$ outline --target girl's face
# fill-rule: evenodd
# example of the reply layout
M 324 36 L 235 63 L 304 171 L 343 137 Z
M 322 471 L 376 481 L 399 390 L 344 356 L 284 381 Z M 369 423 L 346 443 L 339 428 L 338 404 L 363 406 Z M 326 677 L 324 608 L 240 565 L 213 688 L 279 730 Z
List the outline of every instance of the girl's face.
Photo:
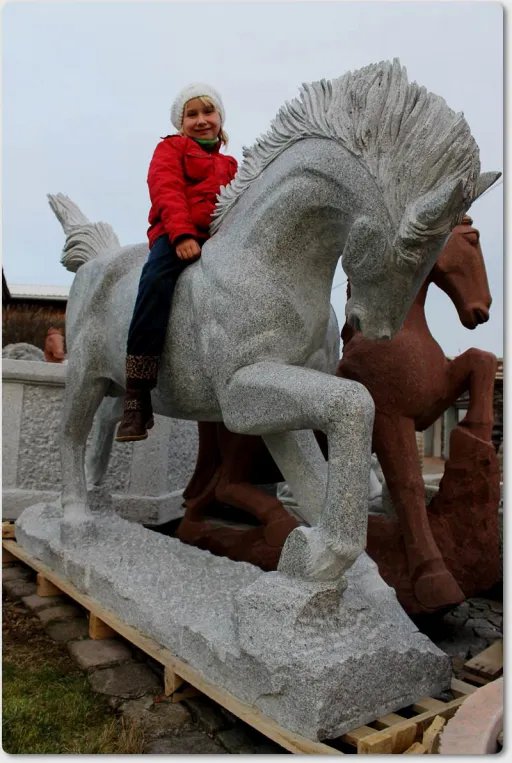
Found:
M 183 133 L 189 137 L 210 140 L 214 140 L 219 134 L 221 127 L 220 115 L 213 105 L 206 103 L 200 98 L 195 98 L 190 100 L 185 104 L 182 127 Z

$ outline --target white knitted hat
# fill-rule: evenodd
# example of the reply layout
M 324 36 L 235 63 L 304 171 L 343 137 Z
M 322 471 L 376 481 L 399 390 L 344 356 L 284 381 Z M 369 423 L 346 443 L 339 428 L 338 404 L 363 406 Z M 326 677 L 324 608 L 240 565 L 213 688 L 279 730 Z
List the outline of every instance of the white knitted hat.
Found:
M 173 103 L 171 109 L 171 122 L 178 131 L 182 126 L 184 106 L 191 99 L 203 96 L 208 96 L 213 102 L 216 108 L 219 113 L 222 126 L 225 117 L 224 106 L 218 91 L 211 86 L 203 83 L 193 83 L 182 89 Z

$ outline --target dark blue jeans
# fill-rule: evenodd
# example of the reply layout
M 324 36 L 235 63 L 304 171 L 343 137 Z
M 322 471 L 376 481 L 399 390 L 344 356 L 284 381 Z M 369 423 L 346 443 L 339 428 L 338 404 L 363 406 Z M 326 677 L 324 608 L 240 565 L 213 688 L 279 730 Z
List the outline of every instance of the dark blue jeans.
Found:
M 141 274 L 135 306 L 128 334 L 127 356 L 160 356 L 163 351 L 174 291 L 180 273 L 197 259 L 180 260 L 176 253 L 175 246 L 171 244 L 167 235 L 162 235 L 155 241 Z

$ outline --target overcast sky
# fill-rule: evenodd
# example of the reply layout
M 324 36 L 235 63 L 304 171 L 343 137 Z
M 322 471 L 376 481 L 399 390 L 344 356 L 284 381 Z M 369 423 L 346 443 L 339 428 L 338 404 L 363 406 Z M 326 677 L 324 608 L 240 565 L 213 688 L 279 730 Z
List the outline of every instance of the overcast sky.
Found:
M 59 264 L 64 235 L 46 200 L 47 192 L 68 194 L 91 220 L 110 222 L 123 244 L 145 241 L 149 200 L 146 182 L 149 161 L 160 137 L 174 131 L 169 120 L 170 105 L 178 91 L 191 81 L 208 81 L 221 92 L 226 108 L 226 128 L 230 136 L 229 152 L 241 160 L 241 149 L 266 130 L 281 105 L 296 95 L 300 83 L 335 77 L 373 62 L 399 57 L 413 80 L 444 97 L 451 109 L 463 111 L 480 149 L 482 171 L 503 169 L 503 90 L 502 7 L 499 3 L 229 2 L 189 3 L 113 3 L 65 2 L 9 3 L 2 10 L 3 85 L 3 263 L 8 283 L 69 285 L 74 277 Z M 449 299 L 432 285 L 426 309 L 431 330 L 449 356 L 475 346 L 503 355 L 503 188 L 502 184 L 475 203 L 470 212 L 479 230 L 493 298 L 490 322 L 472 332 L 463 328 Z M 333 290 L 332 301 L 342 325 L 344 317 L 345 286 Z M 334 285 L 345 280 L 340 267 Z

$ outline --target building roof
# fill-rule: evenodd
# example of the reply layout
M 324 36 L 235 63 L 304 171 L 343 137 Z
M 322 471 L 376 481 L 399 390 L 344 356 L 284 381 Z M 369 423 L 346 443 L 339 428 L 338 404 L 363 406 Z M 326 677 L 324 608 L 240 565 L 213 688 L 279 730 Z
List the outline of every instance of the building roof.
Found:
M 48 285 L 18 284 L 9 284 L 9 290 L 11 299 L 22 299 L 53 300 L 58 300 L 67 301 L 69 294 L 70 286 Z
M 11 297 L 10 293 L 5 276 L 3 268 L 2 269 L 2 299 L 5 303 L 9 301 Z

